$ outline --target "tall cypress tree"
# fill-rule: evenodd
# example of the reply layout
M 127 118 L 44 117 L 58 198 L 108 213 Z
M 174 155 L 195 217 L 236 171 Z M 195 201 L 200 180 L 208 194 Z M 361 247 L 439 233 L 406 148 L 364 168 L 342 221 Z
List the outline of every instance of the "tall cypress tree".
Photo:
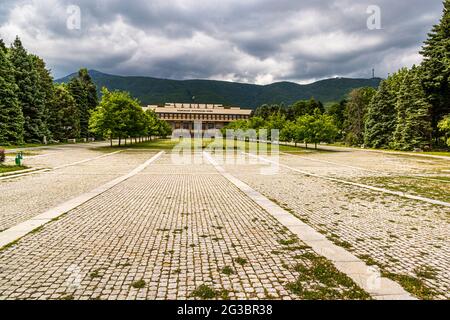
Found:
M 24 48 L 19 38 L 17 37 L 9 51 L 10 53 L 10 60 L 13 65 L 15 80 L 18 87 L 18 98 L 21 105 L 24 118 L 24 137 L 26 142 L 41 142 L 46 133 L 43 104 L 39 92 L 39 75 L 33 63 L 33 59 Z
M 15 144 L 19 144 L 23 143 L 24 120 L 21 108 L 17 96 L 18 87 L 16 86 L 14 76 L 14 69 L 7 56 L 7 50 L 2 40 L 0 38 L 0 117 L 0 145 Z
M 432 110 L 431 115 L 432 119 L 433 135 L 436 140 L 439 136 L 437 128 L 437 124 L 443 116 L 450 113 L 450 0 L 445 0 L 443 14 L 439 24 L 435 25 L 432 30 L 428 35 L 428 39 L 426 40 L 421 52 L 424 57 L 422 65 L 423 71 L 423 83 L 431 103 L 432 103 Z
M 80 133 L 81 137 L 85 138 L 89 137 L 89 122 L 90 112 L 96 108 L 98 104 L 97 88 L 89 74 L 87 69 L 80 69 L 77 76 L 71 79 L 68 85 L 69 90 L 71 94 L 75 100 L 79 110 L 80 122 Z

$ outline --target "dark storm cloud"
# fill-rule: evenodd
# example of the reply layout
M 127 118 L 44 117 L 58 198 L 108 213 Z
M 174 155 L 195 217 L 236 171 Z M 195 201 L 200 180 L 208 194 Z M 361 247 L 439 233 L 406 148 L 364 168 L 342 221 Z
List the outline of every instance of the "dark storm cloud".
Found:
M 0 7 L 0 37 L 11 42 L 17 33 L 30 50 L 44 57 L 56 76 L 62 76 L 83 66 L 113 73 L 182 79 L 191 78 L 209 78 L 262 83 L 282 80 L 307 81 L 336 76 L 368 77 L 372 68 L 376 68 L 378 76 L 385 76 L 401 67 L 419 63 L 421 58 L 418 52 L 431 26 L 438 21 L 442 8 L 441 0 L 361 0 L 318 0 L 314 1 L 288 0 L 224 0 L 220 1 L 178 0 L 131 0 L 127 1 L 111 0 L 2 0 Z M 381 7 L 382 30 L 369 30 L 365 24 L 369 15 L 365 12 L 370 4 Z M 69 30 L 66 26 L 68 5 L 81 7 L 81 30 Z

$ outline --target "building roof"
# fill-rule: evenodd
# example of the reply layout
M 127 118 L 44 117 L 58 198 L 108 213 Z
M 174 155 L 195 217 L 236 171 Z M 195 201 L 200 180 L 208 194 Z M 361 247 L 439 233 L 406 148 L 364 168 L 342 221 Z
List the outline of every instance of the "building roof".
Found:
M 222 114 L 245 115 L 250 115 L 253 111 L 249 109 L 241 109 L 240 107 L 224 106 L 220 104 L 214 104 L 180 103 L 167 103 L 163 106 L 151 105 L 144 107 L 144 111 L 149 109 L 154 111 L 157 113 L 175 113 L 186 114 L 184 113 L 193 114 Z

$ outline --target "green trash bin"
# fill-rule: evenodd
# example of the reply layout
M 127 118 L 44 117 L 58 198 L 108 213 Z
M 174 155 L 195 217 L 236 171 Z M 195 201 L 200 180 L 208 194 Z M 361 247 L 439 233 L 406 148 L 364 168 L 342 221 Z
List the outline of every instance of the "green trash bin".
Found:
M 15 162 L 16 166 L 22 166 L 23 158 L 23 154 L 24 153 L 20 152 L 16 155 Z

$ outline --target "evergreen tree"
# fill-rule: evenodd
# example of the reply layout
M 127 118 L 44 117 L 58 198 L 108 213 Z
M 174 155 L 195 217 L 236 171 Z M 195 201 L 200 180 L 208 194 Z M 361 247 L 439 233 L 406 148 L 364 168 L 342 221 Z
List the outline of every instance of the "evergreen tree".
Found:
M 427 99 L 425 92 L 422 86 L 420 69 L 414 66 L 408 73 L 404 80 L 399 93 L 396 109 L 397 109 L 397 122 L 396 129 L 394 133 L 394 141 L 393 145 L 396 149 L 405 150 L 412 150 L 416 148 L 422 149 L 431 144 L 432 131 L 431 120 L 431 106 Z
M 421 53 L 425 57 L 422 64 L 423 72 L 423 83 L 432 106 L 431 114 L 433 133 L 436 142 L 439 136 L 437 124 L 442 117 L 450 113 L 450 0 L 445 0 L 443 14 L 439 24 L 435 25 L 432 30 L 428 35 L 428 39 L 426 40 Z
M 368 147 L 377 148 L 389 148 L 393 141 L 393 134 L 396 128 L 397 113 L 396 106 L 398 93 L 405 77 L 408 71 L 405 67 L 392 75 L 382 82 L 377 92 L 369 105 L 365 125 L 365 138 L 364 142 Z
M 51 121 L 49 123 L 49 128 L 53 135 L 53 139 L 60 141 L 68 139 L 73 139 L 78 137 L 80 132 L 80 123 L 79 112 L 74 98 L 70 94 L 66 85 L 62 84 L 60 85 L 54 85 L 54 92 L 51 103 L 49 105 L 49 112 Z
M 379 89 L 368 106 L 367 117 L 365 124 L 364 142 L 366 146 L 374 148 L 387 148 L 391 142 L 392 134 L 395 129 L 396 114 L 395 109 L 395 97 L 392 97 L 389 90 L 387 81 L 383 81 L 381 84 Z
M 5 44 L 3 40 L 4 39 L 0 39 L 0 50 L 1 50 L 5 53 L 7 53 L 7 49 Z
M 365 88 L 360 88 L 352 90 L 349 95 L 346 105 L 344 126 L 346 133 L 346 143 L 350 145 L 360 145 L 364 143 L 364 135 L 366 115 L 369 104 L 376 92 L 376 90 L 372 88 L 367 87 Z
M 18 87 L 16 86 L 14 76 L 14 69 L 6 54 L 7 50 L 0 38 L 0 117 L 0 145 L 15 144 L 19 144 L 23 143 L 24 120 L 21 108 L 17 96 Z
M 10 60 L 14 68 L 14 74 L 16 83 L 18 87 L 18 97 L 22 110 L 24 118 L 24 137 L 26 142 L 42 142 L 43 138 L 47 132 L 45 127 L 43 103 L 39 91 L 39 75 L 33 63 L 33 59 L 24 48 L 19 38 L 17 37 L 9 51 Z
M 77 77 L 72 78 L 69 83 L 69 90 L 71 94 L 74 98 L 76 102 L 77 106 L 79 110 L 80 120 L 80 133 L 81 137 L 85 138 L 89 137 L 89 121 L 90 113 L 97 107 L 98 103 L 97 89 L 88 72 L 87 69 L 80 69 L 78 73 Z
M 87 96 L 84 90 L 83 85 L 79 77 L 75 77 L 70 80 L 68 84 L 68 89 L 71 95 L 74 99 L 77 107 L 80 120 L 80 136 L 77 137 L 78 138 L 81 136 L 85 137 L 87 136 L 86 131 L 87 107 Z
M 51 140 L 51 132 L 48 127 L 48 123 L 51 121 L 50 116 L 50 112 L 49 107 L 53 100 L 54 89 L 53 84 L 53 79 L 49 71 L 46 67 L 45 63 L 39 56 L 32 55 L 33 64 L 34 68 L 38 74 L 38 81 L 37 85 L 38 87 L 37 102 L 35 103 L 39 104 L 39 108 L 42 109 L 43 121 L 44 125 L 42 134 L 46 137 L 47 140 Z

